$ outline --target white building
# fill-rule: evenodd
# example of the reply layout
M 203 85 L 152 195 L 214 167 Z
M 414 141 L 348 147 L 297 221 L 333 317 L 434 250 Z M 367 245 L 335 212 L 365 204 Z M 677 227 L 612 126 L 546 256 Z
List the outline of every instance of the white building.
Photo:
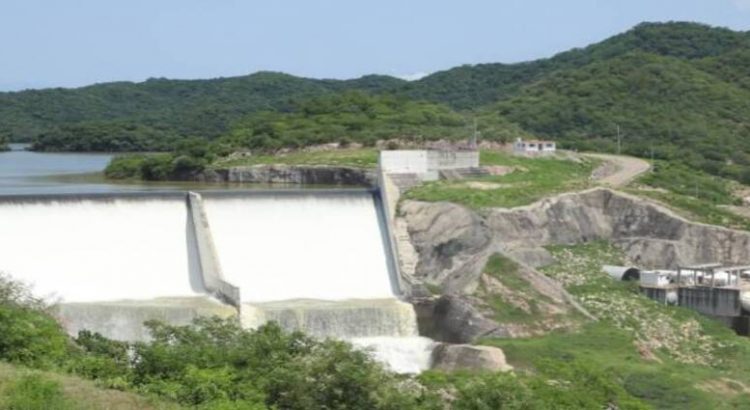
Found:
M 553 141 L 549 141 L 533 140 L 525 141 L 520 138 L 518 138 L 513 146 L 513 152 L 517 154 L 533 155 L 554 153 L 556 150 L 556 143 Z
M 479 168 L 479 152 L 475 150 L 467 151 L 410 150 L 389 150 L 380 152 L 379 165 L 383 171 L 392 174 L 416 174 L 423 180 L 436 180 L 439 176 L 439 171 L 444 170 Z

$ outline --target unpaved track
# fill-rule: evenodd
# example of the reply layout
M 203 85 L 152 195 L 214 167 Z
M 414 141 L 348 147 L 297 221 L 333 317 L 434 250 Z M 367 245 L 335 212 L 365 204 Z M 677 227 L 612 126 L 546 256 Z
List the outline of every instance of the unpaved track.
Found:
M 606 154 L 582 154 L 588 157 L 594 158 L 613 163 L 617 166 L 617 171 L 596 181 L 603 185 L 607 185 L 613 187 L 621 187 L 626 185 L 638 176 L 649 170 L 651 166 L 649 162 L 635 157 Z

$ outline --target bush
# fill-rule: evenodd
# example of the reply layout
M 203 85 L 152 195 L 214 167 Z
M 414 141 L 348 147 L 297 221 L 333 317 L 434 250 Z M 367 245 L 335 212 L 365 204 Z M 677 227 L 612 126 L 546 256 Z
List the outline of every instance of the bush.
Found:
M 349 344 L 337 341 L 316 341 L 300 333 L 285 333 L 275 322 L 254 330 L 243 330 L 236 321 L 216 318 L 196 320 L 193 326 L 172 326 L 157 322 L 148 322 L 154 341 L 150 343 L 139 343 L 134 346 L 133 384 L 142 391 L 172 398 L 184 404 L 197 405 L 244 402 L 288 409 L 329 408 L 386 408 L 388 403 L 411 403 L 411 397 L 399 390 L 394 377 L 362 352 L 354 350 Z
M 63 394 L 60 384 L 54 381 L 46 379 L 38 374 L 29 374 L 12 383 L 4 392 L 4 398 L 0 398 L 0 407 L 4 409 L 13 410 L 47 410 L 51 409 L 60 410 L 73 409 L 72 404 L 67 400 Z
M 68 337 L 53 317 L 48 314 L 47 308 L 41 300 L 34 298 L 25 286 L 11 280 L 6 276 L 0 274 L 0 360 L 24 364 L 29 366 L 46 368 L 63 361 L 67 354 L 69 346 Z
M 118 179 L 141 178 L 141 174 L 142 164 L 145 158 L 145 155 L 136 154 L 117 156 L 112 159 L 103 172 L 107 178 Z

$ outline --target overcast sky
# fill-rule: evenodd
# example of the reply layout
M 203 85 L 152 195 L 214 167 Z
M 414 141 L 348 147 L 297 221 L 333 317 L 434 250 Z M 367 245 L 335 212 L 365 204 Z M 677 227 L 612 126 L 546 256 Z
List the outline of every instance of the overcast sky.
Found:
M 201 78 L 242 75 L 261 70 L 281 71 L 302 76 L 321 78 L 352 78 L 371 73 L 413 77 L 459 65 L 486 62 L 515 62 L 544 57 L 575 47 L 581 47 L 625 30 L 642 21 L 690 20 L 741 30 L 750 30 L 750 0 L 368 0 L 62 0 L 0 0 L 0 90 L 61 86 L 69 87 L 116 80 L 142 81 L 150 77 Z

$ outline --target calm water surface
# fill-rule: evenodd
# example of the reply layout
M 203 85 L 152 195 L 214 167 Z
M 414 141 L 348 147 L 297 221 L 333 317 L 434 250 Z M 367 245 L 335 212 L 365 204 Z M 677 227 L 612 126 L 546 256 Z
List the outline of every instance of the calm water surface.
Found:
M 258 185 L 179 183 L 175 182 L 151 183 L 137 181 L 115 182 L 104 178 L 102 172 L 111 158 L 112 154 L 90 153 L 42 153 L 26 151 L 27 144 L 11 144 L 11 152 L 0 152 L 0 195 L 68 194 L 89 193 L 108 193 L 151 190 L 225 189 L 244 189 L 262 187 Z

